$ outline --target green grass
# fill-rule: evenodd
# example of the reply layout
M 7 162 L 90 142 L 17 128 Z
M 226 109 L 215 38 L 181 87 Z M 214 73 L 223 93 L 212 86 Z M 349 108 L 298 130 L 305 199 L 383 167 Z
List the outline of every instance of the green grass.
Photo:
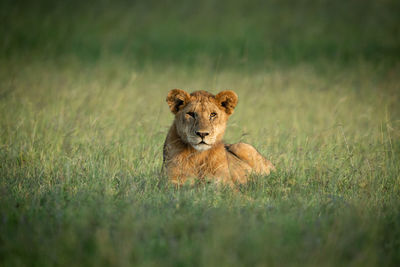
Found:
M 0 179 L 0 266 L 7 266 L 256 266 L 286 266 L 290 265 L 327 266 L 396 266 L 400 263 L 400 85 L 398 4 L 394 1 L 348 1 L 341 3 L 326 1 L 309 1 L 231 2 L 206 1 L 201 4 L 180 2 L 138 2 L 134 5 L 123 1 L 116 3 L 101 1 L 97 5 L 55 2 L 31 3 L 4 1 L 0 10 Z M 163 142 L 173 118 L 165 102 L 166 95 L 171 88 L 181 88 L 189 91 L 203 89 L 216 93 L 221 90 L 232 89 L 239 95 L 239 103 L 228 125 L 225 140 L 231 143 L 242 141 L 252 144 L 277 166 L 277 172 L 267 177 L 255 177 L 237 192 L 210 184 L 176 189 L 160 175 Z

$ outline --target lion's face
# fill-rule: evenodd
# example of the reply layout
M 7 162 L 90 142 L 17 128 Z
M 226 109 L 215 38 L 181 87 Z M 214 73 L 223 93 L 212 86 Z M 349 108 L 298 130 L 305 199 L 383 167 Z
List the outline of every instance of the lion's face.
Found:
M 183 140 L 197 150 L 202 151 L 209 149 L 212 145 L 221 140 L 226 127 L 227 117 L 226 113 L 219 109 L 217 105 L 211 101 L 197 101 L 195 100 L 186 105 L 176 116 L 176 125 L 178 133 Z
M 204 151 L 210 148 L 221 140 L 224 134 L 228 117 L 232 114 L 237 102 L 237 95 L 232 91 L 223 91 L 215 96 L 205 91 L 198 91 L 191 94 L 179 89 L 175 89 L 170 91 L 167 97 L 167 102 L 175 116 L 175 123 L 178 134 L 183 141 L 189 144 L 198 151 Z

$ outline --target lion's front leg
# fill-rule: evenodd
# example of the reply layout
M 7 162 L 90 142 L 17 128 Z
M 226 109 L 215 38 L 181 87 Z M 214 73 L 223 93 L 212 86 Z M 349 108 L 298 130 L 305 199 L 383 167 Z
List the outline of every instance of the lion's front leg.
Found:
M 212 181 L 219 185 L 226 185 L 232 188 L 236 187 L 235 186 L 234 180 L 229 169 L 229 166 L 227 161 L 226 161 L 221 164 L 220 165 L 212 175 Z
M 177 186 L 179 186 L 183 185 L 187 183 L 194 184 L 194 179 L 192 179 L 196 176 L 192 173 L 184 172 L 181 167 L 175 164 L 167 164 L 165 170 L 165 172 L 168 178 L 171 183 Z

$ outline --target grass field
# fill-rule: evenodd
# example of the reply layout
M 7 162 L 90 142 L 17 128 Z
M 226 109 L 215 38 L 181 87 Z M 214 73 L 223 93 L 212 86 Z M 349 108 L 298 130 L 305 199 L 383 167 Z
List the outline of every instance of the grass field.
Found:
M 37 3 L 20 1 L 2 1 L 0 7 L 0 266 L 7 266 L 329 266 L 398 266 L 400 262 L 400 25 L 400 5 L 395 1 L 214 1 L 208 0 L 200 3 L 191 1 L 139 2 L 117 1 L 80 2 L 42 1 Z M 165 101 L 166 94 L 172 88 L 181 88 L 189 91 L 203 89 L 216 93 L 225 89 L 234 90 L 239 96 L 239 103 L 228 125 L 225 140 L 230 143 L 244 141 L 252 144 L 277 166 L 277 172 L 267 177 L 255 177 L 237 192 L 210 184 L 176 189 L 160 175 L 163 142 L 173 118 Z

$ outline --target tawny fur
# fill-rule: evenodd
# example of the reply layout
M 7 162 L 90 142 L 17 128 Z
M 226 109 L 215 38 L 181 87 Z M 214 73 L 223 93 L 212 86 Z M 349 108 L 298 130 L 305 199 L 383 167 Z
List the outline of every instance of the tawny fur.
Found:
M 270 161 L 266 160 L 253 146 L 244 143 L 230 144 L 224 144 L 222 140 L 225 130 L 227 121 L 237 104 L 238 98 L 235 92 L 227 90 L 214 95 L 205 91 L 199 91 L 189 94 L 181 89 L 174 89 L 169 92 L 166 100 L 175 117 L 164 144 L 163 155 L 163 169 L 172 183 L 180 185 L 186 182 L 190 179 L 211 180 L 232 186 L 238 183 L 246 183 L 250 174 L 268 175 L 275 168 Z

